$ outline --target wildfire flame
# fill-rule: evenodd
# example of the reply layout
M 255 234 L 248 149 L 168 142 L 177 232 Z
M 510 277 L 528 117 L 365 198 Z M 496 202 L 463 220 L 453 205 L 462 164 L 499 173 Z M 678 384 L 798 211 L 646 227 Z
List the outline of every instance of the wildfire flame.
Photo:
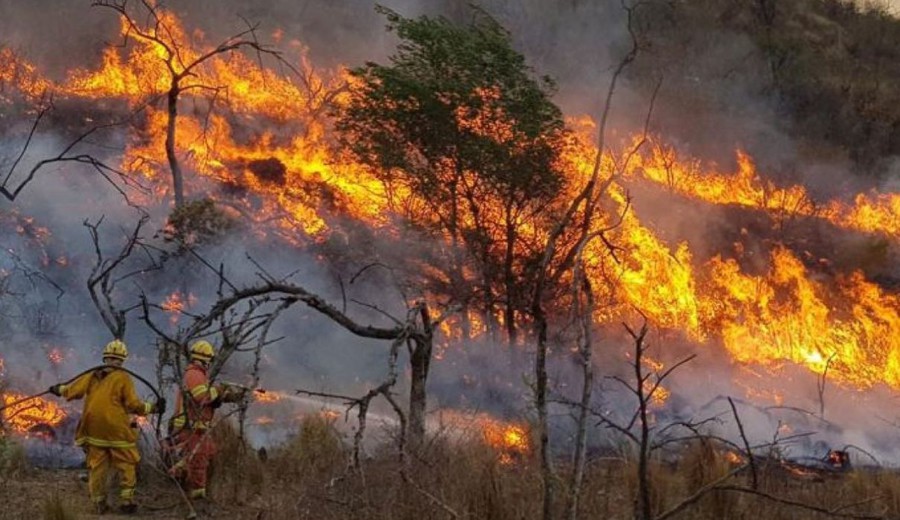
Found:
M 738 171 L 732 174 L 725 174 L 706 168 L 697 160 L 679 160 L 674 149 L 656 142 L 650 153 L 636 155 L 635 160 L 630 163 L 629 175 L 646 179 L 662 185 L 679 194 L 715 204 L 740 206 L 762 210 L 783 217 L 812 217 L 824 219 L 838 227 L 870 233 L 880 233 L 890 236 L 897 236 L 900 231 L 900 194 L 873 193 L 861 193 L 854 196 L 852 204 L 834 200 L 821 204 L 816 204 L 805 188 L 797 185 L 781 187 L 760 177 L 752 158 L 741 150 L 737 151 Z
M 495 419 L 484 418 L 482 421 L 483 435 L 486 442 L 500 453 L 500 462 L 506 464 L 511 463 L 517 458 L 525 457 L 531 453 L 531 447 L 530 438 L 526 429 L 523 425 L 512 423 L 504 423 Z
M 785 363 L 795 363 L 847 385 L 865 389 L 882 383 L 900 389 L 900 298 L 856 272 L 841 274 L 828 281 L 816 276 L 795 252 L 781 245 L 769 251 L 765 272 L 748 272 L 737 255 L 698 260 L 689 243 L 666 241 L 632 210 L 626 212 L 608 238 L 621 249 L 615 261 L 599 240 L 586 246 L 587 275 L 596 281 L 597 300 L 615 303 L 597 307 L 596 323 L 617 323 L 637 309 L 657 328 L 676 331 L 696 342 L 724 347 L 736 362 L 775 369 Z M 189 190 L 211 183 L 231 190 L 232 202 L 247 219 L 277 221 L 284 238 L 295 241 L 304 236 L 322 240 L 330 233 L 328 215 L 336 213 L 358 219 L 391 233 L 389 199 L 415 203 L 408 192 L 387 193 L 371 173 L 335 150 L 323 109 L 329 102 L 342 103 L 341 87 L 350 79 L 341 71 L 318 75 L 302 53 L 296 58 L 305 82 L 275 72 L 238 53 L 215 56 L 193 71 L 195 85 L 227 85 L 213 101 L 202 88 L 182 92 L 182 103 L 192 102 L 197 110 L 181 113 L 177 121 L 177 152 L 186 167 L 198 174 L 187 177 Z M 621 168 L 606 153 L 601 168 L 613 207 L 623 211 L 628 206 L 625 183 L 643 179 L 681 196 L 712 204 L 752 208 L 777 219 L 798 217 L 820 219 L 840 228 L 894 238 L 900 235 L 900 194 L 861 192 L 851 199 L 816 203 L 803 186 L 780 186 L 761 177 L 749 155 L 737 150 L 737 171 L 729 174 L 678 153 L 656 138 L 629 161 L 619 180 L 610 177 Z M 152 41 L 131 37 L 128 46 L 109 46 L 98 67 L 73 70 L 63 82 L 55 83 L 41 77 L 38 69 L 8 49 L 0 49 L 0 84 L 31 98 L 52 90 L 56 96 L 90 100 L 121 100 L 133 107 L 169 89 L 171 76 L 161 57 L 165 50 Z M 165 147 L 167 112 L 150 104 L 144 111 L 141 126 L 129 139 L 121 168 L 156 184 L 158 197 L 168 189 Z M 477 113 L 454 113 L 459 126 L 503 142 L 511 138 L 509 128 L 494 122 L 496 90 L 484 89 L 485 109 Z M 197 34 L 190 34 L 172 13 L 158 9 L 167 30 L 157 35 L 181 50 L 184 64 L 213 49 Z M 586 136 L 577 136 L 562 153 L 573 194 L 590 174 L 596 151 Z M 470 337 L 487 332 L 485 321 L 478 314 L 465 317 Z M 162 306 L 174 313 L 192 302 L 177 291 Z M 458 321 L 448 320 L 441 326 L 448 338 L 464 339 Z M 545 238 L 533 222 L 520 222 L 522 235 Z M 21 233 L 45 235 L 49 232 L 30 223 L 19 226 Z M 569 124 L 576 130 L 590 130 L 597 125 L 584 118 Z M 594 221 L 595 230 L 605 229 L 615 218 L 611 216 Z M 498 209 L 485 200 L 485 218 L 493 218 Z M 275 395 L 270 393 L 255 396 L 264 403 Z M 123 20 L 122 35 L 132 34 Z M 658 395 L 665 402 L 665 388 Z
M 24 435 L 38 425 L 56 426 L 66 418 L 67 414 L 62 408 L 52 401 L 37 397 L 3 409 L 3 424 Z M 27 396 L 13 393 L 7 393 L 3 395 L 4 405 L 9 405 Z
M 485 413 L 473 413 L 451 410 L 442 410 L 440 414 L 441 422 L 447 426 L 476 435 L 497 452 L 498 460 L 503 464 L 509 464 L 521 459 L 526 458 L 532 453 L 532 444 L 528 427 L 524 423 L 503 421 Z
M 176 290 L 167 297 L 160 305 L 163 310 L 171 314 L 169 318 L 170 321 L 173 325 L 177 323 L 182 312 L 186 309 L 191 307 L 197 303 L 197 299 L 194 295 L 190 293 L 185 298 L 181 291 Z
M 254 394 L 255 401 L 262 403 L 268 403 L 277 402 L 281 400 L 282 396 L 279 392 L 271 391 L 272 390 L 261 391 L 257 390 Z

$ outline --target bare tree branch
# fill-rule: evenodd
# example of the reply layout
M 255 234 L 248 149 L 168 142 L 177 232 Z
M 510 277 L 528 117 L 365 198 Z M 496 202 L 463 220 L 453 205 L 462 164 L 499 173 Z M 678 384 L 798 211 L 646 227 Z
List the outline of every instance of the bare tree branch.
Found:
M 751 471 L 752 483 L 752 489 L 758 489 L 758 475 L 756 466 L 754 460 L 754 456 L 750 447 L 750 444 L 745 433 L 744 429 L 733 400 L 730 397 L 728 400 L 742 440 L 744 444 L 745 449 Z

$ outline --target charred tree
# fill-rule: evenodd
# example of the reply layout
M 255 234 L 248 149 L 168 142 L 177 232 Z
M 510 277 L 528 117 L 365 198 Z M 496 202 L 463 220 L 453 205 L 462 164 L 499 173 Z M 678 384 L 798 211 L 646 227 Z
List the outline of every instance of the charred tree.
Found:
M 425 437 L 425 416 L 427 400 L 427 390 L 426 386 L 432 357 L 433 341 L 433 323 L 426 305 L 422 302 L 419 307 L 421 331 L 417 335 L 412 335 L 407 342 L 411 342 L 410 361 L 410 371 L 409 421 L 408 425 L 410 441 L 414 448 L 418 448 L 421 444 Z
M 128 0 L 97 0 L 92 5 L 111 9 L 117 13 L 128 27 L 126 42 L 129 36 L 157 46 L 162 52 L 162 59 L 169 74 L 169 88 L 165 93 L 167 112 L 167 126 L 165 149 L 172 180 L 175 208 L 182 206 L 185 201 L 183 173 L 177 152 L 177 130 L 178 102 L 181 94 L 189 90 L 206 90 L 216 92 L 224 87 L 205 83 L 199 70 L 205 63 L 220 55 L 242 50 L 250 50 L 261 56 L 265 54 L 281 61 L 281 53 L 268 46 L 260 43 L 257 36 L 258 25 L 248 25 L 247 29 L 231 36 L 220 42 L 216 47 L 192 53 L 196 58 L 186 60 L 185 43 L 177 41 L 165 15 L 154 1 L 142 0 L 134 3 L 138 6 L 138 13 L 130 9 Z
M 606 93 L 604 106 L 598 129 L 597 151 L 591 175 L 588 181 L 570 202 L 544 244 L 531 297 L 530 311 L 533 318 L 536 341 L 534 395 L 544 491 L 542 517 L 546 520 L 552 519 L 555 497 L 555 478 L 549 444 L 547 359 L 549 349 L 548 338 L 548 317 L 545 308 L 545 298 L 550 289 L 574 266 L 581 248 L 592 231 L 590 225 L 600 199 L 617 177 L 614 171 L 605 179 L 601 178 L 601 167 L 605 146 L 605 132 L 617 83 L 621 75 L 637 56 L 639 48 L 638 38 L 632 26 L 634 8 L 623 4 L 628 16 L 628 26 L 632 46 L 619 63 L 612 76 Z M 584 461 L 583 455 L 579 456 L 580 448 L 576 447 L 575 469 L 573 473 L 573 483 L 580 482 Z M 569 518 L 577 517 L 578 498 L 580 490 L 575 488 L 569 498 Z M 580 238 L 566 242 L 566 237 L 580 215 L 581 219 L 575 227 Z M 584 385 L 592 382 L 592 372 L 586 369 Z M 590 393 L 590 387 L 585 387 L 584 391 Z M 583 417 L 578 421 L 583 424 Z
M 138 303 L 123 307 L 115 303 L 113 294 L 119 283 L 161 268 L 153 252 L 142 242 L 141 231 L 150 219 L 144 214 L 136 224 L 132 232 L 127 235 L 125 242 L 115 256 L 106 256 L 102 250 L 99 229 L 102 223 L 102 217 L 97 223 L 84 222 L 84 226 L 88 229 L 93 243 L 95 255 L 95 263 L 87 281 L 88 292 L 104 323 L 114 338 L 119 339 L 124 338 L 127 322 L 127 314 L 139 308 Z M 136 249 L 144 252 L 148 263 L 129 267 L 127 263 Z

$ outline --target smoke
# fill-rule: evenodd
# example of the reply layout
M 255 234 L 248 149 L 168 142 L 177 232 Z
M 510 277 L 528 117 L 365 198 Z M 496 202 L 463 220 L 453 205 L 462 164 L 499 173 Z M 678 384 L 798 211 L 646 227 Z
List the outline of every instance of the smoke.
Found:
M 769 81 L 762 52 L 746 36 L 725 30 L 691 34 L 687 41 L 672 40 L 647 50 L 617 86 L 610 126 L 613 147 L 642 127 L 649 105 L 648 77 L 662 80 L 651 128 L 666 135 L 685 154 L 733 167 L 735 147 L 749 151 L 764 172 L 778 182 L 802 182 L 821 198 L 865 190 L 870 183 L 848 176 L 849 160 L 839 155 L 814 157 L 788 136 L 776 103 L 767 92 Z M 40 388 L 92 365 L 110 335 L 98 318 L 83 283 L 93 265 L 93 246 L 81 222 L 103 220 L 104 253 L 113 253 L 139 216 L 106 181 L 90 171 L 67 167 L 45 171 L 11 208 L 21 216 L 33 216 L 51 235 L 41 242 L 32 231 L 8 227 L 0 232 L 0 245 L 19 254 L 23 263 L 46 274 L 50 281 L 30 281 L 9 256 L 0 267 L 15 274 L 15 292 L 25 295 L 12 301 L 3 322 L 9 329 L 1 351 L 15 384 Z M 785 405 L 816 411 L 819 406 L 815 375 L 805 370 L 752 374 L 728 360 L 719 344 L 697 345 L 682 338 L 657 337 L 654 355 L 669 364 L 692 352 L 699 358 L 676 373 L 665 387 L 673 394 L 665 411 L 673 421 L 722 415 L 721 429 L 730 439 L 737 435 L 722 396 L 745 396 L 754 389 L 770 392 L 758 402 L 741 405 L 749 435 L 756 441 L 769 439 L 784 426 L 818 432 L 802 452 L 815 453 L 817 439 L 834 446 L 850 442 L 895 459 L 888 442 L 891 431 L 872 410 L 883 408 L 889 397 L 882 388 L 861 395 L 832 384 L 827 389 L 826 424 L 797 412 L 763 409 L 781 395 Z M 616 1 L 487 0 L 481 6 L 507 28 L 537 73 L 553 76 L 560 86 L 556 100 L 567 114 L 599 116 L 613 69 L 630 45 L 624 14 Z M 243 19 L 260 23 L 259 37 L 291 51 L 305 46 L 314 65 L 325 69 L 387 59 L 397 42 L 371 5 L 348 0 L 298 2 L 293 0 L 194 2 L 182 0 L 166 4 L 211 43 L 246 29 Z M 360 339 L 309 309 L 294 306 L 275 326 L 270 336 L 283 339 L 266 349 L 261 386 L 289 391 L 297 388 L 358 395 L 386 372 L 386 343 Z M 341 288 L 364 264 L 356 259 L 336 267 L 285 243 L 255 239 L 248 232 L 202 250 L 211 266 L 226 265 L 226 274 L 237 286 L 255 283 L 259 264 L 276 276 L 294 272 L 293 280 L 336 304 L 345 304 L 359 321 L 387 325 L 385 317 L 352 301 L 368 302 L 401 317 L 404 299 L 394 278 L 377 270 Z M 112 11 L 90 7 L 89 2 L 0 0 L 0 32 L 4 41 L 58 79 L 74 67 L 96 66 L 109 41 L 117 41 L 118 22 Z M 532 351 L 505 349 L 485 340 L 444 352 L 432 372 L 432 408 L 467 406 L 510 418 L 526 414 Z M 741 235 L 740 217 L 727 209 L 707 207 L 637 187 L 634 191 L 636 212 L 672 244 L 687 240 L 698 264 L 744 240 L 763 258 L 767 250 L 761 239 Z M 211 270 L 194 264 L 161 274 L 150 274 L 135 281 L 157 303 L 176 290 L 198 298 L 188 312 L 203 312 L 214 300 L 219 281 Z M 473 15 L 461 2 L 397 0 L 383 3 L 406 16 L 439 15 L 462 21 Z M 606 375 L 628 376 L 627 339 L 619 332 L 609 332 L 596 362 Z M 152 334 L 132 316 L 126 338 L 134 354 L 131 364 L 149 375 L 156 360 Z M 389 238 L 368 236 L 370 250 L 376 258 L 427 255 L 435 244 L 411 240 L 400 248 Z M 558 392 L 573 399 L 578 393 L 578 360 L 561 353 L 551 366 Z M 599 405 L 626 418 L 631 404 L 625 392 L 606 379 L 598 395 Z M 827 230 L 812 252 L 825 258 L 830 250 L 855 250 L 857 238 Z M 58 152 L 67 137 L 48 135 L 31 144 L 24 166 Z M 222 377 L 237 379 L 245 376 L 252 357 L 237 356 Z M 168 208 L 152 207 L 148 235 L 165 226 Z M 59 345 L 68 356 L 62 368 L 49 364 L 45 349 Z M 105 152 L 114 164 L 123 138 L 114 132 L 102 143 L 119 149 Z M 561 409 L 556 435 L 564 437 L 570 433 L 569 410 Z M 883 190 L 897 189 L 897 175 L 882 182 Z M 850 257 L 837 263 L 846 270 L 858 267 Z M 9 141 L 1 156 L 9 156 L 17 143 Z M 135 287 L 118 294 L 133 301 Z M 896 246 L 890 245 L 887 259 L 896 258 Z M 39 316 L 54 315 L 43 327 Z M 892 274 L 886 267 L 871 274 Z M 190 319 L 182 316 L 171 328 Z

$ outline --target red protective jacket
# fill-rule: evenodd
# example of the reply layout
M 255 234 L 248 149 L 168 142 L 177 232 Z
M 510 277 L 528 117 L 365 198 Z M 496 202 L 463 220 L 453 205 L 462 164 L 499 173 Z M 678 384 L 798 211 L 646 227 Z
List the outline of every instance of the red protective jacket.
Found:
M 178 432 L 187 428 L 195 431 L 209 429 L 216 409 L 219 405 L 223 390 L 215 385 L 210 385 L 207 369 L 200 364 L 191 362 L 185 372 L 182 386 L 177 391 L 176 405 L 172 423 L 173 433 Z M 187 397 L 183 396 L 183 391 L 187 392 Z

